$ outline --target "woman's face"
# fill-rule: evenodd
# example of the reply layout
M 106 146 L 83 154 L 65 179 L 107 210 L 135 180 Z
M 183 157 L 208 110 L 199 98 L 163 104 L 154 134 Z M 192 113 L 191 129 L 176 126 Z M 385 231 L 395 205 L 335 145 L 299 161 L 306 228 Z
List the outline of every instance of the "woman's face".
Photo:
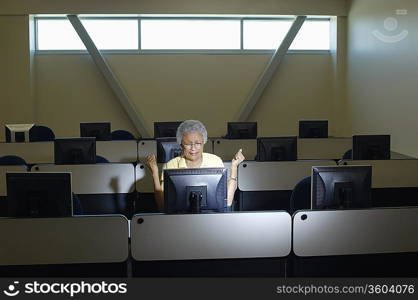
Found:
M 203 143 L 203 135 L 197 132 L 192 132 L 187 134 L 183 135 L 181 147 L 183 152 L 184 157 L 188 160 L 193 161 L 199 160 L 202 156 L 204 144 Z

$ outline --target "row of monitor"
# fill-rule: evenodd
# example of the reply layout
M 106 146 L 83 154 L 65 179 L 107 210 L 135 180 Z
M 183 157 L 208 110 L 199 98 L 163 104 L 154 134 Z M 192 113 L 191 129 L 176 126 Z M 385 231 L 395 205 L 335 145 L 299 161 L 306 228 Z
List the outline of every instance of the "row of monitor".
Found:
M 328 120 L 301 120 L 299 123 L 299 138 L 328 138 Z M 253 139 L 257 138 L 257 122 L 227 122 L 227 133 L 225 138 L 232 139 Z M 111 140 L 111 122 L 96 122 L 94 123 L 80 123 L 80 137 L 95 137 L 97 141 L 106 141 Z M 6 136 L 6 142 L 29 142 L 29 131 L 35 124 L 9 124 L 5 126 Z M 176 137 L 177 128 L 181 124 L 180 120 L 175 122 L 154 122 L 154 138 L 172 137 Z
M 299 138 L 328 138 L 328 120 L 299 120 Z M 227 134 L 222 138 L 233 139 L 255 139 L 258 137 L 257 130 L 257 122 L 227 122 Z M 154 122 L 154 138 L 159 138 L 176 137 L 176 132 L 178 127 L 181 123 L 181 121 L 174 122 Z
M 54 160 L 55 164 L 96 164 L 96 139 L 93 137 L 83 137 L 81 138 L 63 138 L 54 140 Z M 267 137 L 263 138 L 257 138 L 257 155 L 255 160 L 260 161 L 293 161 L 297 160 L 297 137 Z M 358 136 L 353 136 L 353 150 L 352 158 L 356 160 L 369 160 L 390 159 L 390 135 L 360 135 Z M 157 138 L 157 163 L 164 163 L 177 156 L 181 155 L 181 148 L 175 138 Z
M 297 160 L 297 137 L 264 137 L 260 138 L 257 138 L 257 155 L 255 158 L 256 161 L 293 161 Z M 359 160 L 379 160 L 390 159 L 390 135 L 354 135 L 353 140 L 352 159 Z M 177 156 L 181 155 L 181 148 L 174 138 L 157 138 L 157 163 L 164 163 Z
M 80 138 L 62 138 L 54 140 L 54 160 L 55 164 L 96 164 L 96 139 L 93 137 L 82 137 Z M 255 160 L 260 161 L 293 161 L 297 160 L 297 137 L 265 137 L 261 138 L 257 138 L 257 155 Z M 352 158 L 356 160 L 373 160 L 390 159 L 390 135 L 358 135 L 353 137 L 353 145 Z M 177 143 L 176 138 L 157 138 L 157 163 L 164 163 L 177 156 L 180 156 L 182 151 L 180 145 Z
M 7 217 L 68 217 L 73 216 L 71 184 L 71 173 L 30 172 L 28 173 L 6 173 L 7 195 Z M 165 213 L 173 214 L 225 212 L 227 200 L 227 170 L 223 168 L 196 168 L 194 169 L 170 169 L 164 170 L 164 193 Z M 371 166 L 342 166 L 328 167 L 312 167 L 312 189 L 311 193 L 312 209 L 342 209 L 365 208 L 371 207 Z

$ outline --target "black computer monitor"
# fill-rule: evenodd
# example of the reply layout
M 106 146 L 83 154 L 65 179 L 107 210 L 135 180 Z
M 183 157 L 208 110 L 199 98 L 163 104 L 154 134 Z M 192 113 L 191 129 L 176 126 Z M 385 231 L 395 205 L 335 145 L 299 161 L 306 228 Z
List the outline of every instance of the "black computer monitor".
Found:
M 381 160 L 390 159 L 390 135 L 353 135 L 353 153 L 352 155 L 354 160 Z
M 297 137 L 265 137 L 261 138 L 257 138 L 257 152 L 256 161 L 293 161 L 297 160 Z
M 199 213 L 224 212 L 227 204 L 227 170 L 224 168 L 195 168 L 191 169 L 168 169 L 164 170 L 164 193 L 165 213 Z
M 176 138 L 158 138 L 156 139 L 157 143 L 157 162 L 160 163 L 165 163 L 174 158 L 181 155 L 182 151 L 181 147 L 177 142 Z
M 173 122 L 154 122 L 154 138 L 167 137 L 176 137 L 176 135 L 177 129 L 182 122 L 180 121 L 175 121 Z
M 73 212 L 72 203 L 71 180 L 71 173 L 32 172 L 26 173 L 6 173 L 7 195 L 7 217 L 71 217 Z
M 299 138 L 328 138 L 328 120 L 300 120 L 299 123 Z
M 54 160 L 56 165 L 65 164 L 96 164 L 96 142 L 94 137 L 82 137 L 80 138 L 65 138 L 55 139 L 54 144 Z
M 97 142 L 98 141 L 107 141 L 111 140 L 111 123 L 109 122 L 98 122 L 94 123 L 80 123 L 80 136 L 83 137 L 95 137 Z
M 231 139 L 253 139 L 257 138 L 257 122 L 228 122 L 227 125 L 227 134 L 224 138 Z
M 371 198 L 371 178 L 372 170 L 371 166 L 326 166 L 322 167 L 312 167 L 311 201 L 312 209 L 345 209 L 368 208 L 372 207 Z

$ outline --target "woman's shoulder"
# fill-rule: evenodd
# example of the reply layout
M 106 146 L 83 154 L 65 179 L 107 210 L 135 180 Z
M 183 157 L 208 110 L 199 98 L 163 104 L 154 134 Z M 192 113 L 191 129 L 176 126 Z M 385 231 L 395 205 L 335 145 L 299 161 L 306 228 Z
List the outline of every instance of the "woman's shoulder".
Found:
M 175 169 L 180 167 L 182 156 L 179 156 L 175 157 L 168 161 L 165 165 L 167 169 Z

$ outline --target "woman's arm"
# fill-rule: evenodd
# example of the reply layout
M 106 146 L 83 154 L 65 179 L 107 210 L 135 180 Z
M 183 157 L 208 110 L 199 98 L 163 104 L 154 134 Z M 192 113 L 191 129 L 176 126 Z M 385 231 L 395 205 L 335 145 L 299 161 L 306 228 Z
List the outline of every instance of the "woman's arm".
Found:
M 163 211 L 164 205 L 164 197 L 163 190 L 162 186 L 160 182 L 158 166 L 156 160 L 155 155 L 150 155 L 146 157 L 146 164 L 149 168 L 151 171 L 153 180 L 154 188 L 154 194 L 156 202 L 157 205 L 160 211 Z
M 228 179 L 227 192 L 227 204 L 228 206 L 232 206 L 236 189 L 237 189 L 237 172 L 238 166 L 245 158 L 242 153 L 242 149 L 240 149 L 235 155 L 231 162 L 231 166 L 230 175 Z

